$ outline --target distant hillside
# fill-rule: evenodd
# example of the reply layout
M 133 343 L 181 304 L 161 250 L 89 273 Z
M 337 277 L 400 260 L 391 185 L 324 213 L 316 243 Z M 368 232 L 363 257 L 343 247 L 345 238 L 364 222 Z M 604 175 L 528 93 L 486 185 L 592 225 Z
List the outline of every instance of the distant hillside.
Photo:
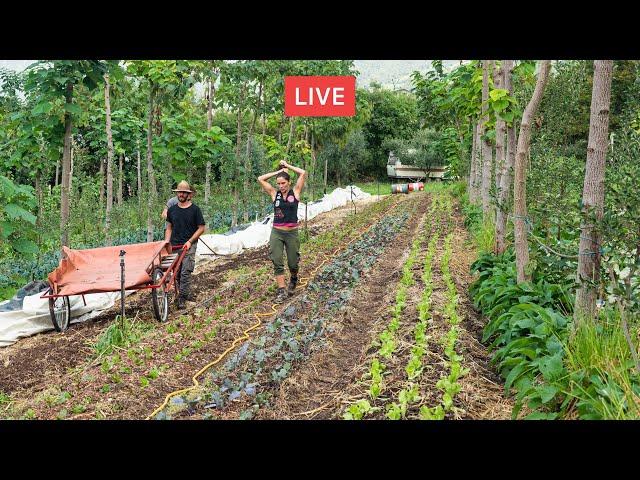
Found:
M 355 60 L 355 67 L 360 73 L 357 79 L 357 83 L 358 87 L 367 87 L 373 81 L 380 83 L 384 87 L 392 89 L 399 88 L 411 89 L 411 74 L 416 70 L 423 73 L 431 69 L 431 60 Z M 443 60 L 445 70 L 459 64 L 459 60 Z
M 35 60 L 0 60 L 0 68 L 4 68 L 20 72 L 33 63 L 35 63 Z

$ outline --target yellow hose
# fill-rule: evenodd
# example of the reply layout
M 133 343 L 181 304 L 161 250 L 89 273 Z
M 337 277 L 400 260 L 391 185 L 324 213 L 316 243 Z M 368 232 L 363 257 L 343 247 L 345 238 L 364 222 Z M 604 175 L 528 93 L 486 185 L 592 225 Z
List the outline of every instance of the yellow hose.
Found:
M 171 397 L 197 388 L 200 384 L 197 378 L 204 372 L 219 362 L 232 350 L 240 343 L 250 339 L 249 332 L 261 326 L 261 317 L 271 316 L 277 313 L 277 303 L 271 305 L 272 312 L 262 313 L 254 313 L 258 322 L 243 331 L 243 335 L 235 339 L 229 347 L 219 355 L 217 359 L 209 363 L 196 372 L 192 378 L 193 385 L 189 387 L 171 392 L 165 398 L 164 402 L 149 415 L 145 419 L 149 420 L 159 412 L 167 405 Z M 324 259 L 307 277 L 301 277 L 301 281 L 296 288 L 306 287 L 308 283 L 315 275 L 318 270 L 327 263 L 328 260 L 336 255 L 341 249 L 345 249 L 349 245 L 360 238 L 383 217 L 400 202 L 396 202 L 382 214 L 357 236 L 343 246 L 337 248 L 331 253 L 331 257 L 323 253 Z

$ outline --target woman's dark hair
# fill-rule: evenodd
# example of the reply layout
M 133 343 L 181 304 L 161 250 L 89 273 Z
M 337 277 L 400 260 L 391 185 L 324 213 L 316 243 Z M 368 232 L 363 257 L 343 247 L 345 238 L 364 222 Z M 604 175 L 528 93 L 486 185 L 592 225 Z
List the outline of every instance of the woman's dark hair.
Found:
M 276 179 L 281 177 L 288 181 L 290 181 L 290 175 L 288 173 L 284 172 L 281 172 L 277 174 Z

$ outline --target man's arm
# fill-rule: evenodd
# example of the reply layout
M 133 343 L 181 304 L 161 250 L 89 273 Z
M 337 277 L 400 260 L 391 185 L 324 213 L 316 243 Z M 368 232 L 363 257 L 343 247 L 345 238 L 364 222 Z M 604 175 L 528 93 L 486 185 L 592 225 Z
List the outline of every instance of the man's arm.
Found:
M 168 242 L 169 242 L 171 237 L 172 231 L 172 223 L 168 222 L 166 223 L 165 234 L 165 241 Z
M 197 230 L 196 231 L 187 242 L 186 241 L 182 249 L 188 250 L 190 249 L 193 243 L 194 242 L 204 233 L 205 229 L 205 225 L 199 225 Z
M 162 218 L 166 220 L 168 215 L 168 209 L 175 205 L 179 204 L 177 196 L 174 196 L 169 199 L 166 203 L 166 205 L 162 213 Z

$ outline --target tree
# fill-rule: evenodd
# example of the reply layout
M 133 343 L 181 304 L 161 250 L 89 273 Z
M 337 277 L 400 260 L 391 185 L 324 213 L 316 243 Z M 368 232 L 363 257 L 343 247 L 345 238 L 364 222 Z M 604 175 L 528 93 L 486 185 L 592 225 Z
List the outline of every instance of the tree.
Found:
M 417 71 L 412 74 L 414 90 L 418 98 L 418 110 L 422 118 L 423 127 L 433 129 L 438 132 L 447 132 L 445 137 L 448 141 L 446 158 L 451 168 L 450 173 L 455 176 L 468 176 L 469 198 L 472 203 L 476 203 L 479 195 L 479 178 L 481 177 L 480 158 L 481 141 L 479 135 L 478 117 L 481 111 L 482 97 L 482 70 L 478 61 L 473 61 L 457 67 L 444 75 L 441 61 L 432 61 L 434 69 L 423 75 Z M 455 149 L 452 141 L 455 137 Z M 467 157 L 470 147 L 471 153 Z
M 104 74 L 105 86 L 104 94 L 105 98 L 106 124 L 107 152 L 106 177 L 107 181 L 106 196 L 105 227 L 106 245 L 111 246 L 112 242 L 110 229 L 111 213 L 113 205 L 113 163 L 114 151 L 111 124 L 110 86 L 109 79 L 109 74 Z
M 495 132 L 495 186 L 498 198 L 500 195 L 500 184 L 505 164 L 505 144 L 506 122 L 499 116 L 496 117 Z M 496 92 L 503 92 L 504 76 L 504 65 L 497 65 L 493 72 L 494 78 L 495 91 L 490 92 L 495 96 Z
M 371 113 L 369 118 L 362 127 L 369 150 L 372 154 L 371 159 L 372 164 L 363 165 L 363 170 L 378 177 L 386 176 L 386 165 L 389 152 L 384 150 L 382 145 L 386 139 L 397 138 L 410 139 L 419 127 L 418 116 L 418 104 L 414 95 L 399 91 L 394 92 L 380 88 L 374 82 L 371 92 L 359 91 L 357 98 L 361 97 L 370 104 Z M 321 144 L 323 139 L 318 136 L 317 140 Z
M 52 106 L 51 102 L 60 97 L 64 97 L 64 136 L 62 166 L 62 177 L 60 235 L 61 245 L 68 245 L 69 198 L 71 163 L 71 140 L 73 125 L 73 115 L 78 115 L 82 112 L 79 106 L 73 102 L 74 98 L 74 86 L 81 84 L 91 90 L 97 87 L 107 69 L 107 64 L 100 61 L 66 61 L 38 62 L 28 68 L 27 89 L 38 91 L 40 96 L 39 106 L 43 110 L 50 110 Z
M 507 136 L 506 155 L 495 155 L 501 157 L 501 161 L 497 161 L 500 172 L 499 177 L 499 186 L 497 194 L 495 237 L 496 244 L 495 251 L 498 255 L 502 253 L 506 250 L 505 240 L 505 236 L 508 208 L 508 200 L 510 196 L 512 184 L 514 161 L 515 163 L 515 128 L 512 121 L 506 124 Z M 503 84 L 504 88 L 510 97 L 512 94 L 512 88 L 513 60 L 503 60 L 502 64 Z
M 531 275 L 527 270 L 529 259 L 529 253 L 525 221 L 527 217 L 526 194 L 526 168 L 531 131 L 531 124 L 542 99 L 550 68 L 550 60 L 540 61 L 540 68 L 534 92 L 523 114 L 519 133 L 515 163 L 514 208 L 514 227 L 517 279 L 518 283 L 528 281 Z
M 490 202 L 491 174 L 493 166 L 493 148 L 488 137 L 488 128 L 489 116 L 488 112 L 489 92 L 489 74 L 493 69 L 493 61 L 487 60 L 483 60 L 483 78 L 482 101 L 482 117 L 480 129 L 482 159 L 482 164 L 481 175 L 482 179 L 481 186 L 481 195 L 483 214 L 486 220 L 490 212 Z
M 582 199 L 582 215 L 577 276 L 579 287 L 576 293 L 574 312 L 574 318 L 577 323 L 594 318 L 596 302 L 596 285 L 599 278 L 601 254 L 600 255 L 601 235 L 597 228 L 597 224 L 602 220 L 604 212 L 605 161 L 608 147 L 608 134 L 613 60 L 595 60 L 594 65 L 594 72 L 586 166 Z
M 191 75 L 191 66 L 188 61 L 146 60 L 144 61 L 132 61 L 127 63 L 127 71 L 145 80 L 148 88 L 147 145 L 147 168 L 149 187 L 149 197 L 147 207 L 147 241 L 153 241 L 153 209 L 157 196 L 157 189 L 153 163 L 153 139 L 154 121 L 156 128 L 160 126 L 160 110 L 164 103 L 169 99 L 181 98 L 196 80 Z

